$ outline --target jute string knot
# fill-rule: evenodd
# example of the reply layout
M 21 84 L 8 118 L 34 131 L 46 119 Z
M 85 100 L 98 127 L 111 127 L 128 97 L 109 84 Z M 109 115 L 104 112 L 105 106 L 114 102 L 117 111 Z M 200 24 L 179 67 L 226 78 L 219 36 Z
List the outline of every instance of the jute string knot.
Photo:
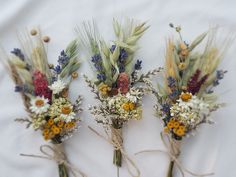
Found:
M 41 145 L 40 147 L 40 151 L 43 155 L 25 154 L 19 154 L 22 156 L 37 158 L 45 159 L 50 160 L 56 161 L 59 164 L 63 164 L 70 170 L 74 177 L 78 176 L 76 175 L 77 173 L 81 175 L 79 176 L 86 177 L 86 176 L 82 171 L 75 167 L 68 161 L 65 153 L 64 150 L 63 144 L 53 144 L 53 146 L 47 145 Z
M 200 177 L 208 176 L 213 175 L 214 175 L 214 173 L 210 173 L 202 174 L 195 173 L 191 171 L 184 167 L 180 161 L 178 160 L 178 156 L 179 156 L 181 151 L 180 150 L 180 141 L 176 141 L 171 138 L 168 134 L 163 134 L 163 132 L 161 132 L 161 139 L 163 143 L 167 150 L 161 150 L 157 149 L 151 150 L 151 149 L 140 151 L 134 154 L 137 155 L 143 153 L 149 152 L 147 153 L 154 152 L 159 152 L 167 154 L 171 159 L 171 161 L 175 161 L 174 162 L 177 166 L 177 167 L 181 173 L 183 177 L 185 176 L 185 173 L 187 173 L 193 176 Z
M 106 135 L 103 135 L 96 131 L 96 130 L 89 126 L 88 128 L 98 136 L 100 137 L 112 145 L 113 145 L 116 150 L 120 150 L 123 156 L 123 158 L 127 165 L 127 169 L 129 173 L 132 177 L 140 177 L 140 171 L 136 164 L 135 163 L 129 156 L 125 151 L 122 145 L 123 143 L 122 135 L 121 133 L 121 129 L 116 129 L 111 126 L 107 128 L 104 129 Z M 135 172 L 134 172 L 130 169 L 132 169 L 132 167 Z M 110 132 L 110 133 L 108 132 L 109 130 Z M 111 134 L 113 135 L 110 135 Z

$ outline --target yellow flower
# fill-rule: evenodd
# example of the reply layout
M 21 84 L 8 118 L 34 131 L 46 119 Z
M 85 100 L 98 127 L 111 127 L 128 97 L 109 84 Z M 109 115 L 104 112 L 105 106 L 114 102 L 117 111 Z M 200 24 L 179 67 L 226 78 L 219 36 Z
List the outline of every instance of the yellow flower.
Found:
M 107 92 L 111 90 L 111 88 L 109 86 L 103 83 L 101 84 L 100 85 L 98 88 L 102 95 L 106 95 L 109 93 Z
M 133 103 L 129 103 L 129 108 L 131 111 L 134 110 L 135 106 L 135 104 Z
M 50 135 L 44 135 L 44 138 L 46 141 L 50 139 L 49 136 Z
M 78 73 L 77 72 L 73 72 L 71 75 L 73 79 L 76 79 L 78 77 Z
M 183 130 L 185 132 L 186 129 L 184 125 L 180 125 L 178 129 Z
M 184 93 L 183 92 L 180 96 L 181 99 L 186 102 L 192 98 L 192 94 L 188 92 Z
M 185 134 L 185 133 L 186 132 L 181 129 L 177 129 L 176 132 L 173 132 L 177 134 L 175 135 L 182 136 Z
M 71 113 L 72 110 L 71 110 L 70 106 L 63 106 L 61 109 L 61 111 L 62 113 L 67 115 Z
M 164 127 L 164 131 L 165 133 L 169 133 L 169 128 L 168 127 Z
M 182 62 L 178 65 L 179 70 L 181 71 L 187 68 L 185 67 L 187 66 L 186 63 Z
M 129 107 L 130 109 L 129 104 L 130 103 L 124 103 L 122 106 L 125 111 L 129 111 Z
M 51 117 L 48 121 L 48 125 L 50 125 L 50 126 L 54 124 L 54 121 Z
M 67 122 L 64 126 L 65 129 L 70 129 L 70 124 L 68 123 Z
M 175 121 L 173 126 L 175 127 L 173 128 L 178 128 L 180 124 L 178 124 L 180 123 L 176 121 L 176 123 Z
M 49 135 L 49 129 L 44 129 L 43 132 L 44 137 L 45 136 Z
M 135 109 L 135 104 L 131 102 L 126 102 L 128 103 L 124 103 L 122 106 L 122 108 L 126 111 L 131 111 Z
M 175 121 L 176 120 L 172 117 L 169 122 L 170 122 L 174 123 Z
M 53 129 L 57 127 L 56 125 L 52 125 L 51 129 Z
M 57 126 L 61 128 L 62 127 L 64 126 L 64 122 L 63 121 L 59 121 L 57 125 Z
M 168 122 L 167 125 L 168 128 L 170 129 L 174 128 L 174 123 L 172 122 Z
M 52 129 L 53 133 L 56 135 L 60 133 L 60 129 L 57 127 L 56 127 Z

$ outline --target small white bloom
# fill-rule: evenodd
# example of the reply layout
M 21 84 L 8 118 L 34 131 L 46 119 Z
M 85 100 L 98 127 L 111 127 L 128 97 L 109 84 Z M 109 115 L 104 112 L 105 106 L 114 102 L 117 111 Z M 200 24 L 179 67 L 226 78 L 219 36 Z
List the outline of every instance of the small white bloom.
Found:
M 47 112 L 48 109 L 50 105 L 48 104 L 49 100 L 48 99 L 43 97 L 38 96 L 36 97 L 32 99 L 31 99 L 30 103 L 31 105 L 29 109 L 34 113 L 39 114 Z
M 54 82 L 51 86 L 47 86 L 53 91 L 53 94 L 57 94 L 61 92 L 66 86 L 66 85 L 63 81 L 58 78 L 58 80 Z
M 73 112 L 69 113 L 71 114 L 61 114 L 61 118 L 66 122 L 70 122 L 75 119 L 76 114 Z
M 136 103 L 138 98 L 137 97 L 132 95 L 129 93 L 128 94 L 127 92 L 126 97 L 130 102 Z
M 72 105 L 63 107 L 62 108 L 60 117 L 66 122 L 70 122 L 71 120 L 75 119 L 76 114 L 71 110 L 73 110 L 73 106 Z

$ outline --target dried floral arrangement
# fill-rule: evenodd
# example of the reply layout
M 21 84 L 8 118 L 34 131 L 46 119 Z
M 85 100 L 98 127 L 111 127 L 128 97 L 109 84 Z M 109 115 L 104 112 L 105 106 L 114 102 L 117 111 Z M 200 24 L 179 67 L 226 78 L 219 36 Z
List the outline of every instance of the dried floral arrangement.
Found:
M 134 60 L 134 56 L 137 49 L 137 42 L 148 28 L 145 23 L 137 23 L 131 20 L 124 24 L 123 25 L 116 20 L 113 20 L 113 26 L 116 38 L 111 44 L 106 43 L 99 34 L 95 24 L 91 25 L 90 23 L 84 23 L 83 28 L 78 30 L 85 47 L 89 50 L 89 54 L 96 76 L 96 80 L 91 80 L 85 75 L 85 80 L 88 85 L 96 96 L 95 98 L 100 101 L 99 105 L 92 105 L 88 108 L 94 116 L 97 123 L 102 124 L 108 136 L 108 140 L 114 147 L 113 163 L 117 166 L 117 171 L 119 176 L 119 169 L 122 165 L 122 154 L 127 164 L 128 162 L 137 170 L 137 175 L 132 176 L 139 176 L 139 171 L 130 158 L 125 154 L 122 144 L 123 144 L 122 131 L 124 124 L 131 120 L 140 120 L 142 117 L 142 98 L 147 90 L 139 83 L 144 83 L 144 79 L 148 80 L 153 75 L 157 74 L 160 70 L 160 68 L 150 71 L 146 74 L 140 74 L 142 60 Z M 129 168 L 128 166 L 129 173 L 132 173 Z
M 62 50 L 58 58 L 58 63 L 54 68 L 54 65 L 48 63 L 47 52 L 46 53 L 47 43 L 51 42 L 48 36 L 42 36 L 39 29 L 34 29 L 29 32 L 22 34 L 19 36 L 22 48 L 15 48 L 11 51 L 11 55 L 3 54 L 6 60 L 3 61 L 11 76 L 13 81 L 15 82 L 15 91 L 20 93 L 22 97 L 24 106 L 28 114 L 27 118 L 20 118 L 16 119 L 17 122 L 26 123 L 28 128 L 31 127 L 35 130 L 40 130 L 45 140 L 51 142 L 53 146 L 44 145 L 39 148 L 44 155 L 49 156 L 46 150 L 54 151 L 53 157 L 48 157 L 33 155 L 24 155 L 27 156 L 45 158 L 57 161 L 59 169 L 59 177 L 68 177 L 69 175 L 68 169 L 72 169 L 66 158 L 63 147 L 63 142 L 70 137 L 78 128 L 79 119 L 78 115 L 82 110 L 80 106 L 81 105 L 82 97 L 78 97 L 74 104 L 70 100 L 68 97 L 68 90 L 71 82 L 78 77 L 77 71 L 80 65 L 80 61 L 78 61 L 78 41 L 75 40 L 70 43 L 65 50 Z
M 165 58 L 165 64 L 163 78 L 163 84 L 158 84 L 157 90 L 148 80 L 146 83 L 158 100 L 155 109 L 158 117 L 162 120 L 164 128 L 161 134 L 163 142 L 167 146 L 169 156 L 170 154 L 171 160 L 167 177 L 173 177 L 172 171 L 175 163 L 184 177 L 184 171 L 195 176 L 201 176 L 212 175 L 208 174 L 198 175 L 184 168 L 177 159 L 181 151 L 180 150 L 181 141 L 184 137 L 188 137 L 194 133 L 198 127 L 204 123 L 211 124 L 215 122 L 211 118 L 211 113 L 221 108 L 224 104 L 216 102 L 218 95 L 214 92 L 214 88 L 220 83 L 220 80 L 224 78 L 224 74 L 228 71 L 218 69 L 219 65 L 223 58 L 226 51 L 230 44 L 230 40 L 228 40 L 219 47 L 216 42 L 216 37 L 217 29 L 214 28 L 200 35 L 190 44 L 183 40 L 181 34 L 181 29 L 178 25 L 177 27 L 170 23 L 170 27 L 175 29 L 179 36 L 179 40 L 176 41 L 171 38 L 167 40 L 167 44 Z M 208 35 L 208 39 L 203 50 L 203 51 L 195 49 L 202 43 Z

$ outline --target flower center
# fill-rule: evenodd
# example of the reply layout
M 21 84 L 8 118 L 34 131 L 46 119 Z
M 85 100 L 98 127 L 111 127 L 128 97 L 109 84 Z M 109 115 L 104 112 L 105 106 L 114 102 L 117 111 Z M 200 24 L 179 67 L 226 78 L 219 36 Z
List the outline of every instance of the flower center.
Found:
M 134 110 L 135 106 L 135 104 L 131 102 L 126 102 L 128 103 L 124 103 L 122 106 L 125 111 L 130 111 Z
M 40 99 L 38 100 L 36 100 L 35 105 L 38 107 L 40 107 L 44 105 L 44 101 Z
M 189 93 L 185 93 L 181 94 L 180 98 L 184 101 L 186 102 L 192 98 L 192 95 Z
M 71 109 L 69 106 L 64 106 L 64 108 L 63 106 L 61 110 L 62 112 L 62 113 L 67 115 L 71 113 L 72 110 Z

